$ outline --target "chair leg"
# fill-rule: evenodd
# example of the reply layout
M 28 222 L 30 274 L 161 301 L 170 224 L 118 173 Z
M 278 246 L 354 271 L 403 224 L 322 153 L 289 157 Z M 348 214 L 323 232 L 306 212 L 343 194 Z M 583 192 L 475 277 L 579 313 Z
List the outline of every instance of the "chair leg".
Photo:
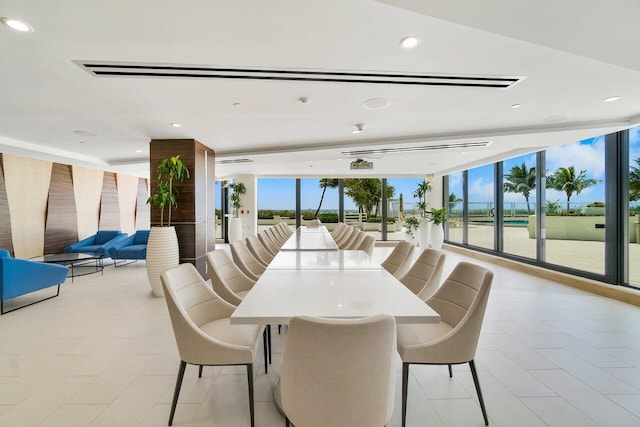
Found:
M 203 365 L 199 365 L 199 370 L 198 377 L 201 378 L 202 376 L 203 369 Z
M 269 364 L 273 363 L 272 362 L 272 351 L 271 332 L 271 326 L 269 325 L 267 325 L 267 333 L 269 352 Z
M 266 327 L 263 331 L 263 351 L 265 370 L 265 374 L 268 373 L 268 351 L 267 334 L 267 330 Z
M 408 387 L 409 371 L 409 363 L 403 363 L 402 370 L 402 427 L 406 427 L 406 422 L 407 400 Z
M 172 424 L 176 408 L 180 390 L 183 379 L 186 366 L 186 362 L 181 360 L 178 373 L 173 399 L 168 425 L 171 426 Z
M 472 359 L 469 363 L 475 386 L 478 395 L 479 401 L 483 415 L 485 424 L 487 427 L 489 424 L 488 419 L 481 390 L 479 381 L 476 370 L 474 361 Z
M 448 368 L 450 379 L 452 376 L 452 365 L 450 364 L 449 363 Z
M 290 423 L 289 419 L 285 416 L 285 425 L 286 427 L 290 427 Z
M 253 373 L 253 366 L 251 363 L 247 365 L 248 387 L 249 393 L 250 416 L 251 427 L 255 427 L 254 404 L 254 396 Z

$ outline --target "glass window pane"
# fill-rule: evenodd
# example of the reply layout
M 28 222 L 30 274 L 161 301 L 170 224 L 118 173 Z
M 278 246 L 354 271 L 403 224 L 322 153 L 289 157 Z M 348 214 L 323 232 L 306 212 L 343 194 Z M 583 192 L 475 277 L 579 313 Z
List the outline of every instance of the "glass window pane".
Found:
M 547 182 L 545 194 L 546 198 L 546 261 L 556 264 L 604 275 L 604 222 L 605 179 L 604 172 L 604 136 L 548 149 L 546 153 Z
M 468 171 L 468 239 L 470 245 L 478 246 L 490 249 L 494 249 L 494 216 L 495 212 L 494 205 L 494 165 L 491 164 L 475 168 Z
M 339 194 L 338 190 L 339 180 L 334 178 L 333 179 L 325 178 L 307 178 L 301 180 L 301 206 L 303 219 L 307 220 L 317 218 L 331 231 L 338 222 L 338 218 L 339 202 L 338 198 Z
M 503 215 L 504 228 L 503 233 L 503 252 L 535 259 L 536 257 L 535 221 L 533 217 L 530 225 L 530 217 L 534 216 L 536 204 L 535 174 L 536 168 L 536 153 L 503 160 L 503 188 L 504 192 Z
M 295 229 L 296 219 L 295 215 L 296 205 L 296 180 L 292 178 L 259 178 L 257 183 L 258 189 L 258 232 L 280 221 L 285 222 L 291 227 Z
M 382 182 L 380 178 L 368 178 L 358 179 L 350 178 L 344 180 L 344 195 L 345 223 L 356 227 L 364 231 L 372 234 L 377 240 L 381 240 L 381 224 Z
M 419 202 L 413 195 L 419 183 L 424 182 L 421 178 L 390 178 L 387 180 L 388 190 L 388 215 L 387 240 L 405 240 L 404 222 L 406 218 L 412 216 L 419 217 L 418 204 Z
M 454 242 L 463 243 L 463 172 L 458 172 L 448 175 L 448 181 L 449 193 L 448 200 L 449 219 L 447 222 L 448 235 L 447 240 Z
M 640 286 L 640 127 L 636 127 L 629 130 L 629 157 L 630 175 L 629 179 L 630 193 L 630 204 L 629 208 L 630 216 L 630 222 L 629 227 L 630 235 L 629 258 L 629 283 L 634 286 Z

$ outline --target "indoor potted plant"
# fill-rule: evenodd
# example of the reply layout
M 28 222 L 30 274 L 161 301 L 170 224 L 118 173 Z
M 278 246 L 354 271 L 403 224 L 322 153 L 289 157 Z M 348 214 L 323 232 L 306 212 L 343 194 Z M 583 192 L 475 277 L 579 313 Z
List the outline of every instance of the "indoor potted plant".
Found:
M 190 176 L 188 169 L 181 160 L 181 156 L 177 155 L 161 160 L 157 168 L 157 182 L 147 201 L 160 209 L 160 225 L 152 227 L 150 233 L 147 245 L 147 256 L 146 260 L 147 274 L 154 295 L 158 297 L 164 296 L 160 276 L 165 271 L 179 264 L 179 249 L 175 227 L 171 226 L 172 211 L 178 207 L 177 199 L 178 191 L 177 186 Z M 167 211 L 167 219 L 165 224 L 165 211 Z
M 241 195 L 245 194 L 247 190 L 245 184 L 241 182 L 237 182 L 231 185 L 232 193 L 229 198 L 233 209 L 233 216 L 230 221 L 229 226 L 228 238 L 229 242 L 239 241 L 242 240 L 243 235 L 242 222 L 239 217 L 239 213 L 242 205 Z
M 417 217 L 410 216 L 405 219 L 405 227 L 406 241 L 411 242 L 415 242 L 416 238 L 415 234 L 420 226 L 420 222 Z
M 425 248 L 428 246 L 430 238 L 430 228 L 429 219 L 426 215 L 428 202 L 426 200 L 426 194 L 432 190 L 432 188 L 429 180 L 423 179 L 422 181 L 417 183 L 416 189 L 413 193 L 413 197 L 418 199 L 419 201 L 417 205 L 421 217 L 419 221 L 420 223 L 416 235 L 416 239 L 420 247 Z
M 441 249 L 444 241 L 444 236 L 443 225 L 447 218 L 447 214 L 446 209 L 443 207 L 438 209 L 433 208 L 427 213 L 432 223 L 430 233 L 430 243 L 432 248 L 437 249 Z

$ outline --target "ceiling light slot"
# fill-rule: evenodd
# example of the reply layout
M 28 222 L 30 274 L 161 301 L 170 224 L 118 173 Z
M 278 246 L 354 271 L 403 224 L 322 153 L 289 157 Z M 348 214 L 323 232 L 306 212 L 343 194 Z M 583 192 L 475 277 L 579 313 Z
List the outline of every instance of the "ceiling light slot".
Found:
M 248 163 L 254 162 L 254 160 L 246 158 L 240 158 L 238 159 L 225 159 L 217 160 L 216 159 L 215 164 L 220 165 L 237 164 Z
M 342 156 L 352 156 L 361 157 L 365 156 L 389 154 L 421 151 L 444 150 L 449 149 L 472 148 L 479 148 L 486 147 L 491 144 L 491 141 L 481 141 L 477 142 L 466 142 L 460 143 L 442 144 L 422 146 L 399 147 L 358 150 L 343 151 Z

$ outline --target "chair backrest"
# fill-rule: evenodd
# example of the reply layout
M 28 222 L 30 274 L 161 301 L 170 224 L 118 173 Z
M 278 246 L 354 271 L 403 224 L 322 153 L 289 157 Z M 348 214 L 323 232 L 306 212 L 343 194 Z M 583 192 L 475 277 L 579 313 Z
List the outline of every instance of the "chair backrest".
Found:
M 179 353 L 182 360 L 191 364 L 209 363 L 212 357 L 212 339 L 203 334 L 200 330 L 200 326 L 212 321 L 228 317 L 232 314 L 235 308 L 220 298 L 210 289 L 192 264 L 182 264 L 177 267 L 168 270 L 160 275 Z
M 277 229 L 278 227 L 287 238 L 293 234 L 293 232 L 289 227 L 287 223 L 283 222 L 277 224 Z
M 287 239 L 282 239 L 275 231 L 272 227 L 268 227 L 263 231 L 271 240 L 274 245 L 279 249 L 286 240 Z
M 357 230 L 350 240 L 343 244 L 344 248 L 344 249 L 351 250 L 357 249 L 367 235 L 364 231 Z
M 246 238 L 247 247 L 255 257 L 265 265 L 268 265 L 273 259 L 273 255 L 267 251 L 256 235 L 254 235 Z
M 337 226 L 330 233 L 335 241 L 336 241 L 341 238 L 342 234 L 346 231 L 347 231 L 347 226 L 344 222 L 339 222 Z
M 134 245 L 147 244 L 149 238 L 150 230 L 137 230 L 135 234 L 133 243 Z
M 420 255 L 408 272 L 399 280 L 409 289 L 421 299 L 425 301 L 435 293 L 439 287 L 445 259 L 445 253 L 432 249 L 425 249 Z
M 355 234 L 359 232 L 358 231 L 355 227 L 351 226 L 348 226 L 348 229 L 336 240 L 335 241 L 338 247 L 342 249 L 347 246 L 352 240 L 355 236 Z
M 239 292 L 247 291 L 252 288 L 255 282 L 245 275 L 227 254 L 223 249 L 207 252 L 206 258 L 212 285 L 214 292 L 226 301 L 236 306 L 242 301 L 242 296 L 238 295 Z
M 240 241 L 230 243 L 230 247 L 233 259 L 236 264 L 244 274 L 253 280 L 257 280 L 261 274 L 265 271 L 266 267 L 261 264 L 250 252 L 245 242 Z
M 375 245 L 376 240 L 375 239 L 372 235 L 366 235 L 363 240 L 360 244 L 356 249 L 357 250 L 362 250 L 364 251 L 371 256 L 373 252 Z
M 286 344 L 283 351 L 280 377 L 283 410 L 294 425 L 307 427 L 346 426 L 360 427 L 383 426 L 390 420 L 393 412 L 395 388 L 394 358 L 396 351 L 396 330 L 394 318 L 385 314 L 357 319 L 326 319 L 302 316 L 292 318 L 289 325 Z
M 10 258 L 11 256 L 10 252 L 8 250 L 4 249 L 0 249 L 0 258 Z
M 493 278 L 493 274 L 490 270 L 468 262 L 460 262 L 436 292 L 426 303 L 441 315 L 441 320 L 454 328 L 447 334 L 450 347 L 456 348 L 455 355 L 450 355 L 456 359 L 450 363 L 465 363 L 474 358 L 488 298 Z
M 124 233 L 120 231 L 114 230 L 99 230 L 95 235 L 94 245 L 101 245 L 108 242 L 116 237 L 123 235 Z
M 276 246 L 270 238 L 266 235 L 264 231 L 259 232 L 257 236 L 259 240 L 262 245 L 273 258 L 279 251 L 279 247 L 276 247 Z
M 275 225 L 271 227 L 273 231 L 273 232 L 282 242 L 286 242 L 287 238 L 288 240 L 289 235 L 287 235 L 285 231 L 280 227 L 277 225 Z
M 391 253 L 381 265 L 391 274 L 398 278 L 404 276 L 409 267 L 415 246 L 409 242 L 399 242 Z

